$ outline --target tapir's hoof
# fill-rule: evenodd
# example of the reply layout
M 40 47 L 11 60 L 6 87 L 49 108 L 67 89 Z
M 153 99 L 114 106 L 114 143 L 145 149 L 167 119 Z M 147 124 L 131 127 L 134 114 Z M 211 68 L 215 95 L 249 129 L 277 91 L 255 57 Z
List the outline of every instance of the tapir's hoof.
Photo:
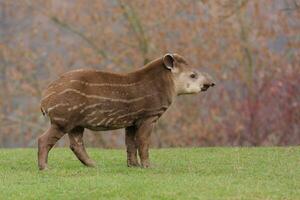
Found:
M 129 163 L 128 161 L 127 166 L 130 167 L 140 167 L 140 164 L 136 162 L 131 162 Z
M 96 162 L 92 160 L 87 161 L 85 164 L 87 167 L 96 167 Z
M 143 163 L 142 163 L 141 167 L 144 168 L 150 168 L 150 163 L 149 162 L 145 162 Z
M 46 165 L 40 165 L 39 168 L 40 171 L 44 171 L 48 170 L 48 166 Z

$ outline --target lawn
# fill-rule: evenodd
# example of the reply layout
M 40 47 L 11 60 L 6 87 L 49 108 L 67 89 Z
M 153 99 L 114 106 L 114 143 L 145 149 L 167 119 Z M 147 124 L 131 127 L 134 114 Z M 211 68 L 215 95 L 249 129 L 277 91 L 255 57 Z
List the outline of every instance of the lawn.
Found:
M 125 158 L 125 150 L 88 149 L 90 155 L 98 163 L 96 168 L 83 167 L 68 148 L 56 148 L 51 151 L 49 157 L 49 171 L 39 172 L 36 163 L 36 149 L 0 149 L 0 199 L 105 199 L 210 199 L 214 200 L 223 199 L 300 199 L 300 147 L 252 148 L 226 148 L 192 148 L 151 150 L 152 169 L 127 168 Z

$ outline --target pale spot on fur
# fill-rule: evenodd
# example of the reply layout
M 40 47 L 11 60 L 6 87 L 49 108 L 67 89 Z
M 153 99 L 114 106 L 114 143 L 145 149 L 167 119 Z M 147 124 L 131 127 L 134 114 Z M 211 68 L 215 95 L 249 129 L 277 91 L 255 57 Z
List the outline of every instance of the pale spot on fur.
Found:
M 105 86 L 120 87 L 125 87 L 134 86 L 141 83 L 138 82 L 125 84 L 121 84 L 107 83 L 92 83 L 79 80 L 75 80 L 73 79 L 69 81 L 71 82 L 75 82 L 88 86 L 102 87 Z
M 45 100 L 46 99 L 55 94 L 56 94 L 56 92 L 52 92 L 48 94 L 44 97 L 43 97 L 41 101 Z
M 60 103 L 58 104 L 57 104 L 47 109 L 47 111 L 48 113 L 54 109 L 62 106 L 69 106 L 69 103 Z
M 51 118 L 56 121 L 61 121 L 65 122 L 68 121 L 64 118 L 55 117 Z
M 125 110 L 119 110 L 115 112 L 113 112 L 107 115 L 110 117 L 117 114 L 121 112 L 125 112 Z
M 91 98 L 103 100 L 107 100 L 110 101 L 115 102 L 130 103 L 139 101 L 145 99 L 145 98 L 153 96 L 158 94 L 158 93 L 147 95 L 135 98 L 129 99 L 116 99 L 102 96 L 96 95 L 89 95 L 80 91 L 76 89 L 69 88 L 59 93 L 59 95 L 61 95 L 68 92 L 73 92 L 77 94 L 81 95 L 87 98 Z
M 99 126 L 103 124 L 102 123 L 107 119 L 105 118 L 103 119 L 95 125 Z
M 68 107 L 68 111 L 76 110 L 78 108 L 86 104 L 84 103 L 82 103 L 78 105 L 74 105 L 73 107 L 69 108 Z
M 156 112 L 152 114 L 160 114 L 164 112 L 167 108 L 166 106 L 162 106 L 162 107 L 154 109 L 144 109 L 144 108 L 133 112 L 118 116 L 117 119 L 119 119 L 129 116 L 133 116 L 139 114 L 143 112 Z
M 107 122 L 105 124 L 106 126 L 110 125 L 108 124 L 114 120 L 114 118 L 109 118 L 111 119 L 107 120 Z
M 86 117 L 92 116 L 92 115 L 96 114 L 97 111 L 94 111 L 86 115 Z
M 80 111 L 80 113 L 82 113 L 86 110 L 91 108 L 95 108 L 95 107 L 105 104 L 103 103 L 95 103 L 97 104 L 92 104 L 88 106 L 87 106 Z
M 91 123 L 97 120 L 99 118 L 96 117 L 88 121 L 88 123 Z

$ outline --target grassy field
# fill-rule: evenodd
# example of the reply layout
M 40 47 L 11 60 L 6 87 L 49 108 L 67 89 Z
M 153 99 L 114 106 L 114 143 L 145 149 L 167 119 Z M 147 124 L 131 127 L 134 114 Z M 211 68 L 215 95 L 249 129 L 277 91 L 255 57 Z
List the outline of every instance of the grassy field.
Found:
M 99 165 L 95 168 L 86 168 L 78 161 L 69 149 L 56 148 L 51 151 L 49 159 L 50 170 L 43 172 L 39 172 L 36 165 L 36 149 L 0 149 L 0 199 L 131 199 L 250 199 L 300 199 L 300 148 L 295 146 L 290 148 L 203 148 L 150 150 L 153 167 L 149 169 L 127 168 L 125 160 L 125 150 L 119 150 L 88 149 L 90 155 Z

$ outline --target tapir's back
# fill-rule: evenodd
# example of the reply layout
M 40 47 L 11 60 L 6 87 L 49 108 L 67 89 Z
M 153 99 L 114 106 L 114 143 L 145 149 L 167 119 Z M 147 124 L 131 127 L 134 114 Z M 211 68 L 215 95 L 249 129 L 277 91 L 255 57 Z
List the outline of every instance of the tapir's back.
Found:
M 55 123 L 67 129 L 71 129 L 77 126 L 81 126 L 95 130 L 104 130 L 121 128 L 130 126 L 137 120 L 144 117 L 155 116 L 159 116 L 167 109 L 168 105 L 164 104 L 160 101 L 160 93 L 153 88 L 154 84 L 152 79 L 146 77 L 127 74 L 119 74 L 111 73 L 90 69 L 84 69 L 82 70 L 77 70 L 65 73 L 61 77 L 50 84 L 44 93 L 42 98 L 41 107 L 42 111 L 49 116 L 52 123 Z
M 79 102 L 85 101 L 89 94 L 90 95 L 99 95 L 99 92 L 105 96 L 110 96 L 113 94 L 108 94 L 108 87 L 115 82 L 124 84 L 126 80 L 122 75 L 104 72 L 92 69 L 82 69 L 80 70 L 76 70 L 65 73 L 56 80 L 49 84 L 47 88 L 43 94 L 41 104 L 42 108 L 47 112 L 47 109 L 51 109 L 52 106 L 58 106 L 59 104 L 66 103 L 70 104 L 71 106 L 75 106 Z

